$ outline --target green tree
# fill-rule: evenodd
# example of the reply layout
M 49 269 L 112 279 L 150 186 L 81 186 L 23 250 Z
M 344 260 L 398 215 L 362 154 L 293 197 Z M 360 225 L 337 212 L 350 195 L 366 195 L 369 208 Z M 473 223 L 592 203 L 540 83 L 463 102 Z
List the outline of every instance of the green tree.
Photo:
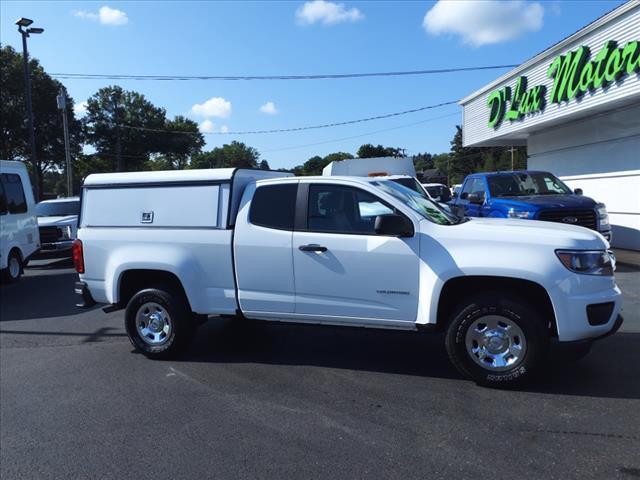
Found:
M 464 178 L 468 175 L 482 170 L 483 164 L 482 149 L 474 147 L 464 147 L 462 139 L 462 128 L 456 125 L 456 132 L 451 142 L 451 147 L 449 167 L 448 171 L 443 169 L 443 173 L 448 173 L 450 184 L 461 183 Z
M 374 146 L 373 144 L 364 144 L 358 149 L 357 154 L 357 158 L 364 158 L 387 157 L 389 156 L 394 157 L 404 157 L 404 149 L 401 148 L 385 147 L 381 145 Z
M 412 157 L 413 161 L 416 171 L 422 171 L 434 168 L 433 156 L 429 153 L 420 153 Z
M 65 166 L 65 157 L 62 112 L 58 109 L 56 98 L 63 86 L 60 82 L 50 77 L 44 70 L 37 59 L 32 58 L 29 62 L 32 96 L 38 177 L 40 181 L 40 192 L 44 192 L 43 186 L 46 172 L 58 171 Z M 24 160 L 31 171 L 31 150 L 27 125 L 27 116 L 22 55 L 9 46 L 2 46 L 0 50 L 0 157 L 4 159 Z M 73 111 L 74 100 L 66 93 L 70 139 L 70 145 L 72 162 L 81 152 L 82 133 L 81 124 L 75 117 Z M 48 188 L 56 182 L 47 182 Z
M 157 163 L 160 168 L 156 169 L 171 169 L 180 170 L 186 168 L 194 155 L 200 153 L 205 144 L 204 136 L 199 130 L 197 123 L 183 116 L 177 116 L 172 120 L 167 120 L 163 129 L 167 132 L 172 132 L 163 134 L 162 141 L 162 154 L 156 158 L 153 159 L 151 163 Z
M 270 168 L 269 164 L 267 160 L 262 160 L 259 164 L 259 169 L 264 170 L 270 170 Z
M 167 139 L 164 135 L 173 135 L 162 132 L 166 126 L 166 113 L 164 109 L 155 106 L 138 92 L 124 90 L 119 86 L 110 86 L 101 89 L 87 100 L 87 112 L 83 120 L 88 143 L 94 146 L 99 156 L 110 161 L 109 171 L 132 171 L 145 169 L 151 153 L 164 153 L 167 149 Z
M 225 144 L 221 147 L 215 147 L 212 151 L 200 153 L 193 156 L 191 162 L 191 168 L 197 169 L 202 168 L 226 168 L 230 167 L 241 168 L 257 168 L 260 155 L 256 149 L 248 146 L 241 142 L 233 141 L 229 144 Z

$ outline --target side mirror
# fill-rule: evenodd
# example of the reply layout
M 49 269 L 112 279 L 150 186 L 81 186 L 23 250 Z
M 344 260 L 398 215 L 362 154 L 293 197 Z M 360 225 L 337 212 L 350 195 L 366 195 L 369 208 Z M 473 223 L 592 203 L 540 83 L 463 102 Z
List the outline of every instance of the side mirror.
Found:
M 574 191 L 575 194 L 578 195 L 583 195 L 583 190 L 580 188 L 576 188 Z
M 463 200 L 467 199 L 469 197 L 469 193 L 467 192 L 462 192 L 460 195 L 460 199 Z
M 440 201 L 443 202 L 447 202 L 451 200 L 451 195 L 449 190 L 444 188 L 440 196 Z
M 484 203 L 484 199 L 485 199 L 484 193 L 472 193 L 468 195 L 468 199 L 470 203 L 476 204 L 480 204 Z
M 391 215 L 380 215 L 375 218 L 375 233 L 381 235 L 385 235 L 403 237 L 409 237 L 414 235 L 413 223 L 405 217 L 397 214 Z

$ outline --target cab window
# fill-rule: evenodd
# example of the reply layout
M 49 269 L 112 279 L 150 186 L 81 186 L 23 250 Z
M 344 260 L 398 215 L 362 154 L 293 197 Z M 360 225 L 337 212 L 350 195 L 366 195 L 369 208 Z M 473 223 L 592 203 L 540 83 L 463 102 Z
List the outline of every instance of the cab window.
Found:
M 285 184 L 259 186 L 256 191 L 253 198 L 249 215 L 249 220 L 252 224 L 268 228 L 293 231 L 297 190 L 297 183 L 287 183 Z
M 311 184 L 309 188 L 307 219 L 308 230 L 316 232 L 328 232 L 354 234 L 364 234 L 375 235 L 375 218 L 380 215 L 390 215 L 395 213 L 394 209 L 369 192 L 355 188 L 336 185 Z

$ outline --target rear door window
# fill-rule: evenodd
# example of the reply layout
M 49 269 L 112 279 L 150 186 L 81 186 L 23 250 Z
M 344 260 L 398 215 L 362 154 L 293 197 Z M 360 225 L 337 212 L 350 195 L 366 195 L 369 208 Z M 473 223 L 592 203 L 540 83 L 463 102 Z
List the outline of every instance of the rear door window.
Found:
M 297 191 L 297 183 L 287 183 L 285 184 L 259 186 L 254 194 L 249 215 L 249 220 L 252 224 L 268 228 L 293 231 Z
M 18 214 L 27 212 L 27 205 L 25 195 L 20 176 L 16 174 L 1 174 L 0 179 L 4 192 L 6 208 L 10 214 Z

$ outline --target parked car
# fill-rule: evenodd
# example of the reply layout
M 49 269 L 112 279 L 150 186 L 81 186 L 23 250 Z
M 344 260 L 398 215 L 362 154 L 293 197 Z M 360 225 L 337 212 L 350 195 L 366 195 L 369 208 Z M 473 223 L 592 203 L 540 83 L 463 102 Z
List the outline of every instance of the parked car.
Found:
M 432 199 L 443 203 L 447 202 L 451 200 L 451 192 L 447 186 L 443 184 L 437 183 L 423 183 L 422 185 L 427 191 Z
M 465 375 L 482 384 L 501 387 L 525 380 L 542 365 L 550 343 L 580 347 L 580 354 L 586 354 L 592 341 L 615 332 L 621 324 L 621 294 L 614 279 L 614 259 L 601 235 L 580 227 L 519 220 L 468 218 L 452 215 L 421 194 L 388 179 L 337 176 L 293 177 L 285 173 L 236 169 L 92 174 L 84 181 L 78 239 L 74 242 L 73 259 L 80 278 L 75 287 L 86 305 L 107 304 L 107 311 L 123 309 L 127 334 L 134 347 L 152 359 L 172 356 L 188 345 L 198 324 L 209 315 L 229 316 L 240 322 L 255 320 L 396 329 L 419 332 L 446 332 L 445 346 L 454 365 Z
M 475 173 L 466 177 L 460 193 L 449 203 L 457 213 L 472 217 L 512 218 L 555 222 L 585 227 L 599 232 L 610 242 L 612 235 L 607 211 L 605 205 L 583 195 L 580 189 L 572 190 L 551 173 L 542 171 L 510 171 L 506 172 Z
M 462 184 L 453 184 L 451 188 L 451 196 L 454 197 L 458 196 L 462 187 Z
M 3 280 L 7 282 L 17 281 L 22 274 L 24 267 L 40 246 L 32 187 L 24 163 L 17 161 L 0 160 L 0 271 Z
M 41 249 L 35 258 L 50 258 L 71 257 L 73 240 L 76 238 L 78 217 L 80 209 L 80 201 L 79 197 L 67 197 L 43 201 L 37 204 L 36 208 L 38 225 L 41 242 Z

